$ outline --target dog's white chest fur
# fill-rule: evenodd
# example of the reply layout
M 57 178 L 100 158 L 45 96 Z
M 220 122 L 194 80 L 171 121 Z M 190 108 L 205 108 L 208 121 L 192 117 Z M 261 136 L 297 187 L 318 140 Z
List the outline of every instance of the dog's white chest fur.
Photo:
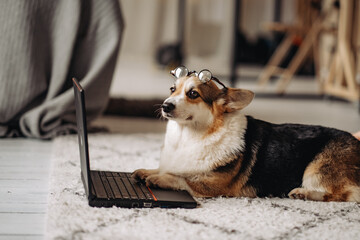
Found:
M 211 170 L 218 166 L 223 166 L 229 162 L 229 156 L 235 155 L 245 147 L 244 137 L 247 125 L 247 121 L 246 116 L 239 112 L 230 113 L 225 116 L 224 125 L 214 133 L 205 136 L 206 131 L 199 131 L 192 127 L 181 125 L 174 121 L 170 120 L 168 122 L 164 145 L 161 155 L 159 170 L 162 172 L 166 172 L 178 174 L 189 173 L 195 173 L 199 172 L 203 173 Z

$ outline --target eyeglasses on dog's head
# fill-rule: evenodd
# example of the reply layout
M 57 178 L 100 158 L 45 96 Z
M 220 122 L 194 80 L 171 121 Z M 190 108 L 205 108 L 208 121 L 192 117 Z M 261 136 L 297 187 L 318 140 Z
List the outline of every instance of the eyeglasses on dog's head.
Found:
M 189 76 L 193 74 L 197 77 L 198 77 L 201 82 L 203 83 L 207 83 L 212 80 L 213 80 L 219 84 L 225 89 L 227 89 L 227 87 L 215 77 L 212 74 L 208 69 L 204 69 L 202 70 L 198 73 L 195 71 L 190 71 L 184 66 L 179 66 L 169 72 L 175 77 L 178 78 Z

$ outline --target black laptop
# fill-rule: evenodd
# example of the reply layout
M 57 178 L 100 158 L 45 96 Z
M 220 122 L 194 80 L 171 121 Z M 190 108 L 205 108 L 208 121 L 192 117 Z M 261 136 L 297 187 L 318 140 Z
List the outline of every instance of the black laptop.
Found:
M 131 178 L 131 173 L 91 170 L 88 146 L 85 103 L 84 90 L 76 79 L 72 78 L 73 82 L 75 97 L 76 112 L 81 168 L 81 176 L 85 190 L 90 206 L 99 207 L 110 207 L 114 206 L 132 208 L 136 207 L 141 208 L 143 207 L 148 208 L 156 207 L 167 208 L 193 208 L 197 207 L 197 203 L 187 191 L 177 191 L 154 188 L 149 188 L 143 182 L 138 182 Z

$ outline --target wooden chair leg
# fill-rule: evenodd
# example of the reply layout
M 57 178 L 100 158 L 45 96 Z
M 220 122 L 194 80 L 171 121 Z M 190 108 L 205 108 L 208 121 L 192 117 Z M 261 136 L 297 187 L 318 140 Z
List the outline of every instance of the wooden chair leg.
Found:
M 301 65 L 311 49 L 312 45 L 312 36 L 308 35 L 304 40 L 297 52 L 282 76 L 279 81 L 278 92 L 280 94 L 284 93 L 287 86 L 291 80 L 291 79 L 295 73 Z
M 314 60 L 315 74 L 316 80 L 318 84 L 319 88 L 319 93 L 322 94 L 323 94 L 324 90 L 323 82 L 320 75 L 320 63 L 319 44 L 319 35 L 314 35 L 312 41 L 312 46 L 313 44 L 312 51 Z
M 342 86 L 344 74 L 343 76 L 343 68 L 341 63 L 341 59 L 338 53 L 337 55 L 336 53 L 335 58 L 335 73 L 334 86 L 338 88 L 341 88 Z
M 293 34 L 288 34 L 277 49 L 270 59 L 261 75 L 260 75 L 259 79 L 258 84 L 263 86 L 264 85 L 269 81 L 270 77 L 274 75 L 274 74 L 277 70 L 279 65 L 283 60 L 287 54 L 291 47 L 294 36 Z
M 297 52 L 284 73 L 280 79 L 279 81 L 279 85 L 277 91 L 280 95 L 284 93 L 286 88 L 290 82 L 292 77 L 299 68 L 305 59 L 311 49 L 313 45 L 313 40 L 318 34 L 321 29 L 322 23 L 321 25 L 322 18 L 319 17 L 314 23 L 312 27 L 301 44 Z

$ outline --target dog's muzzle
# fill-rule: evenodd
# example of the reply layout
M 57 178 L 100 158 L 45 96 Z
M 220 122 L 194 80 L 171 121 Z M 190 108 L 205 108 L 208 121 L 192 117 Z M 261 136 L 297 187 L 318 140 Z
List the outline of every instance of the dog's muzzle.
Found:
M 175 105 L 171 103 L 166 103 L 166 102 L 162 104 L 161 107 L 163 111 L 163 112 L 168 113 L 169 113 L 175 109 Z

